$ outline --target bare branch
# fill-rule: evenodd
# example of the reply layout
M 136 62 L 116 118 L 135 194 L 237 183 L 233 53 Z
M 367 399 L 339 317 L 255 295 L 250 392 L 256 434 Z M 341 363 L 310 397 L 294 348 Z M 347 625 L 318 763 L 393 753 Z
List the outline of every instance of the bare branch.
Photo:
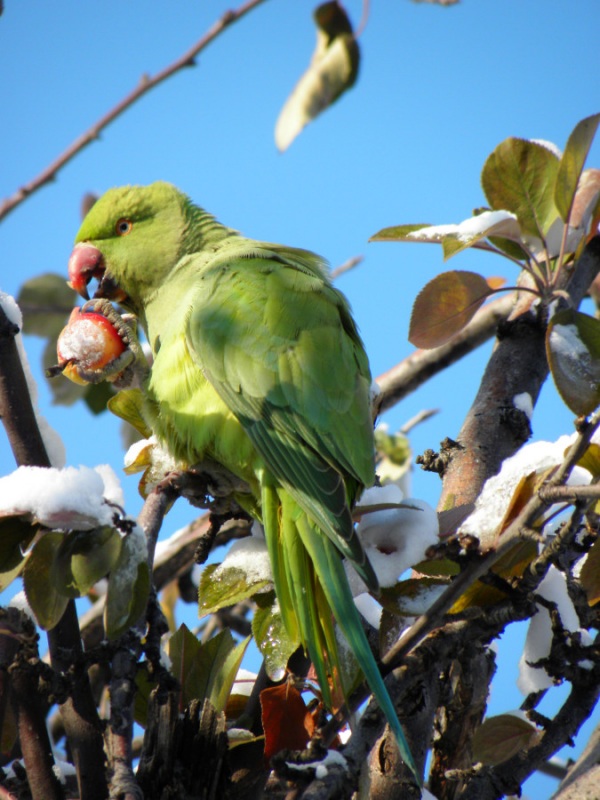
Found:
M 35 178 L 20 188 L 10 197 L 5 199 L 0 206 L 0 221 L 32 194 L 46 184 L 54 180 L 61 169 L 88 145 L 99 138 L 100 134 L 107 126 L 148 92 L 184 68 L 195 65 L 195 57 L 230 25 L 241 18 L 251 10 L 261 4 L 265 0 L 249 0 L 237 9 L 228 11 L 187 51 L 179 58 L 152 77 L 143 75 L 137 86 L 109 111 L 103 116 L 87 131 L 80 136 L 54 161 Z
M 524 296 L 508 321 L 501 328 L 496 346 L 484 374 L 476 397 L 457 438 L 459 444 L 445 472 L 442 495 L 438 504 L 439 509 L 469 505 L 477 498 L 485 481 L 491 476 L 497 474 L 504 459 L 514 454 L 531 435 L 529 420 L 524 412 L 515 406 L 514 396 L 524 393 L 530 395 L 532 406 L 536 403 L 542 386 L 549 374 L 545 350 L 546 322 L 541 308 L 533 308 L 531 299 Z M 600 237 L 596 237 L 589 242 L 577 263 L 569 270 L 565 270 L 565 286 L 558 287 L 568 290 L 574 307 L 579 305 L 594 277 L 600 269 Z

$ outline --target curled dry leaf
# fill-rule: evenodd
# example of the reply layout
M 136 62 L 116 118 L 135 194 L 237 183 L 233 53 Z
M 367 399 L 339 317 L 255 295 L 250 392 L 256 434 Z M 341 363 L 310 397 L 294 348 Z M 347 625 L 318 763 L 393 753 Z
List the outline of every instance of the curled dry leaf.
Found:
M 277 121 L 275 131 L 275 142 L 280 151 L 285 151 L 306 125 L 332 104 L 348 89 L 356 82 L 359 64 L 359 50 L 349 18 L 340 4 L 335 0 L 320 5 L 316 10 L 314 15 L 317 28 L 317 45 L 308 69 L 302 76 L 284 105 Z

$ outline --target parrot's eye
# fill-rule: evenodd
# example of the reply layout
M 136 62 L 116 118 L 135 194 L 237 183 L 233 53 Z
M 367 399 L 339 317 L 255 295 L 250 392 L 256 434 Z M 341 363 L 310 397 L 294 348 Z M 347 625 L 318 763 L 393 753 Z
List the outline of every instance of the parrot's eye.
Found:
M 115 228 L 116 233 L 120 236 L 124 236 L 130 233 L 134 224 L 129 219 L 125 218 L 120 218 L 117 222 Z

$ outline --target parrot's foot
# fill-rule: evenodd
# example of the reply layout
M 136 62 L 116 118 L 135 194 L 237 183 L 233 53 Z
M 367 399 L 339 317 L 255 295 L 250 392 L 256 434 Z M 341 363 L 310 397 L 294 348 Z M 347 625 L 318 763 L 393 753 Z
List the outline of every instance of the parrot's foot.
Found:
M 93 372 L 95 379 L 89 382 L 98 382 L 104 380 L 110 380 L 117 389 L 142 388 L 149 371 L 149 366 L 138 339 L 137 334 L 137 321 L 134 315 L 128 314 L 121 315 L 114 307 L 110 301 L 102 298 L 97 298 L 86 302 L 82 308 L 82 312 L 98 314 L 108 320 L 118 336 L 124 347 L 123 353 L 116 359 L 101 369 Z

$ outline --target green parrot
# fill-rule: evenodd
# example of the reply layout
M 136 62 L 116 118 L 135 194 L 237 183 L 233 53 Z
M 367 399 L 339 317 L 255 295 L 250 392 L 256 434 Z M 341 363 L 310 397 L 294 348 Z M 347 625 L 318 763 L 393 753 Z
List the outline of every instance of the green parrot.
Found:
M 283 622 L 291 640 L 302 644 L 312 659 L 325 703 L 332 705 L 331 683 L 347 691 L 334 625 L 335 618 L 394 733 L 403 759 L 419 781 L 417 769 L 363 629 L 348 583 L 342 557 L 347 558 L 374 594 L 379 584 L 354 529 L 351 508 L 364 487 L 374 482 L 374 453 L 370 398 L 371 377 L 367 358 L 347 301 L 329 282 L 323 261 L 312 252 L 248 239 L 221 224 L 171 184 L 159 183 L 111 189 L 96 202 L 81 225 L 69 264 L 70 284 L 85 297 L 92 277 L 100 281 L 95 296 L 115 301 L 135 314 L 146 334 L 153 354 L 152 366 L 144 381 L 145 413 L 150 428 L 175 459 L 190 467 L 209 457 L 246 482 L 252 492 L 247 504 L 262 522 Z

